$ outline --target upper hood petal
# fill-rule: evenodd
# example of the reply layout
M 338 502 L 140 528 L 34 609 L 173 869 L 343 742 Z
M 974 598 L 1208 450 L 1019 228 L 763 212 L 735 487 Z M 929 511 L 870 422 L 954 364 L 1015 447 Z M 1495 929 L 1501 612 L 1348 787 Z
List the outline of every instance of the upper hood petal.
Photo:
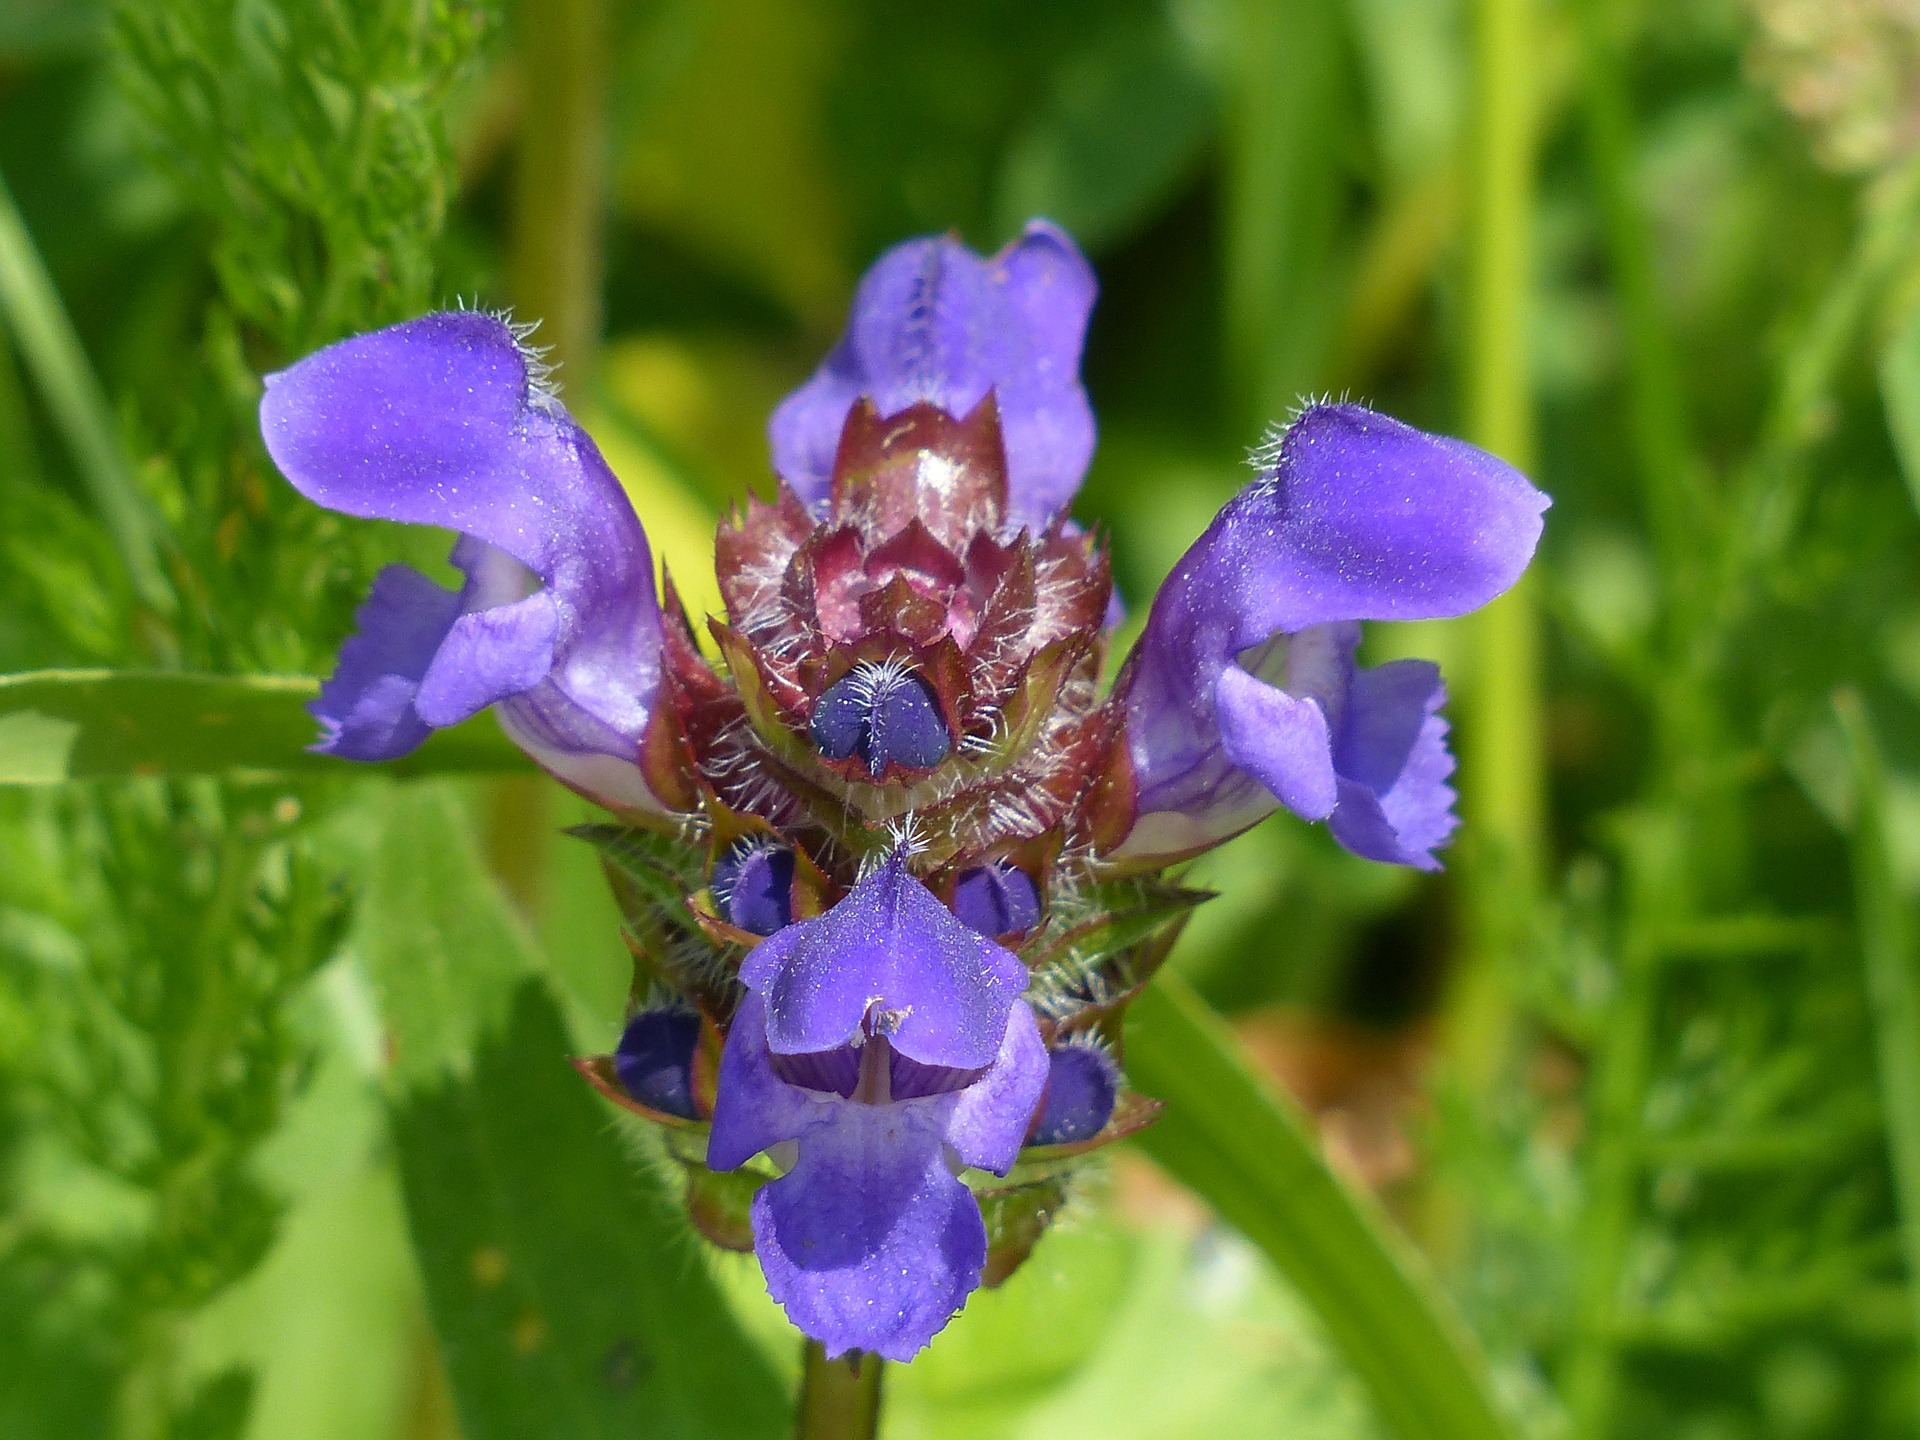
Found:
M 967 416 L 991 389 L 996 396 L 1008 464 L 1010 518 L 1036 529 L 1069 503 L 1088 467 L 1095 440 L 1094 418 L 1078 373 L 1082 348 L 1097 287 L 1091 268 L 1067 234 L 1045 221 L 1032 221 L 1019 240 L 985 260 L 950 235 L 904 242 L 881 257 L 860 283 L 846 333 L 812 378 L 777 408 L 769 429 L 775 471 L 810 504 L 825 500 L 848 411 L 865 395 L 885 417 L 928 401 L 956 418 Z

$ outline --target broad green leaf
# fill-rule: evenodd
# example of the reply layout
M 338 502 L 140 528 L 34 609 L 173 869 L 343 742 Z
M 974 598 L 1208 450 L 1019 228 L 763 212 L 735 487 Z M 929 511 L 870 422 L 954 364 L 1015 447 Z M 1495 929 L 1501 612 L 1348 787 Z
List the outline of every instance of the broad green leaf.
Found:
M 1916 506 L 1920 506 L 1920 307 L 1916 307 L 1904 325 L 1889 339 L 1880 355 L 1878 370 L 1880 390 L 1888 428 L 1903 477 Z
M 318 729 L 304 706 L 318 692 L 318 680 L 295 676 L 226 676 L 190 673 L 79 669 L 36 671 L 0 676 L 0 784 L 29 785 L 136 776 L 220 775 L 235 778 L 285 773 L 398 774 L 525 771 L 531 765 L 486 715 L 435 735 L 417 753 L 372 770 L 368 766 L 309 751 Z
M 390 1165 L 376 1168 L 348 1167 L 288 1213 L 275 1247 L 263 1264 L 195 1320 L 196 1349 L 213 1350 L 255 1372 L 254 1402 L 246 1433 L 253 1440 L 398 1440 L 412 1405 L 422 1311 L 397 1183 Z
M 888 1376 L 888 1440 L 1039 1440 L 1086 1435 L 1108 1440 L 1237 1440 L 1242 1437 L 1282 1437 L 1286 1440 L 1379 1440 L 1361 1387 L 1332 1351 L 1305 1306 L 1239 1235 L 1189 1237 L 1164 1224 L 1134 1232 L 1094 1219 L 1052 1234 L 1003 1291 L 979 1294 L 922 1359 Z
M 352 942 L 378 997 L 392 1082 L 400 1091 L 468 1072 L 474 1052 L 487 1034 L 501 1029 L 514 990 L 537 966 L 531 943 L 478 856 L 466 811 L 444 784 L 397 787 L 387 809 Z
M 1137 1088 L 1166 1102 L 1166 1110 L 1137 1142 L 1268 1255 L 1315 1310 L 1332 1340 L 1370 1390 L 1378 1415 L 1401 1440 L 1499 1440 L 1510 1433 L 1487 1387 L 1486 1368 L 1469 1334 L 1385 1217 L 1326 1168 L 1306 1119 L 1244 1063 L 1220 1020 L 1176 977 L 1163 974 L 1135 1000 L 1128 1017 L 1127 1066 Z
M 512 1440 L 549 1435 L 575 1440 L 708 1440 L 784 1436 L 791 1414 L 785 1389 L 744 1336 L 695 1253 L 685 1228 L 618 1140 L 600 1103 L 565 1063 L 567 1042 L 558 1013 L 539 981 L 528 979 L 515 996 L 508 1028 L 478 1052 L 470 1078 L 415 1093 L 395 1105 L 393 1122 L 413 1238 L 464 1434 L 471 1440 Z

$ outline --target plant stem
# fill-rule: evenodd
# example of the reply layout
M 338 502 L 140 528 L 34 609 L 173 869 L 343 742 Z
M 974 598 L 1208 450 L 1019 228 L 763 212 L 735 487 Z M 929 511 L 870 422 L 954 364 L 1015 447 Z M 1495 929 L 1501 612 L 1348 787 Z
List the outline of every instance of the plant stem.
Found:
M 1602 214 L 1610 279 L 1627 349 L 1626 385 L 1630 431 L 1642 494 L 1642 508 L 1667 586 L 1693 588 L 1704 507 L 1702 468 L 1690 438 L 1682 373 L 1659 296 L 1650 231 L 1633 185 L 1634 123 L 1617 44 L 1604 23 L 1603 0 L 1578 0 L 1573 8 L 1579 31 L 1584 129 L 1590 171 Z M 1666 607 L 1678 625 L 1692 608 L 1682 603 Z
M 803 1372 L 794 1433 L 795 1440 L 872 1440 L 878 1433 L 882 1401 L 883 1358 L 862 1351 L 842 1360 L 828 1360 L 821 1343 L 808 1339 L 803 1348 Z
M 1485 1093 L 1503 1060 L 1509 1008 L 1500 979 L 1501 960 L 1516 947 L 1538 891 L 1545 843 L 1545 768 L 1538 625 L 1531 583 L 1525 580 L 1482 612 L 1476 621 L 1477 679 L 1463 736 L 1464 813 L 1471 831 L 1467 870 L 1470 934 L 1466 967 L 1456 981 L 1449 1020 L 1451 1063 L 1471 1094 Z M 1465 395 L 1468 434 L 1478 444 L 1526 470 L 1534 457 L 1527 346 L 1535 134 L 1531 0 L 1477 0 L 1475 8 L 1476 109 L 1471 156 L 1470 326 Z
M 541 324 L 535 341 L 550 348 L 560 370 L 555 379 L 576 396 L 584 396 L 600 338 L 608 32 L 605 0 L 522 0 L 516 7 L 515 39 L 525 84 L 513 196 L 508 287 L 521 319 Z
M 520 319 L 541 325 L 534 341 L 549 348 L 561 385 L 577 396 L 586 395 L 599 341 L 603 260 L 602 219 L 608 40 L 605 0 L 521 0 L 515 11 L 517 49 L 525 86 L 512 207 L 509 270 L 510 292 Z M 490 866 L 526 918 L 535 920 L 540 912 L 550 843 L 552 788 L 543 777 L 492 781 L 486 806 L 485 849 Z
M 122 452 L 112 412 L 46 268 L 4 180 L 0 176 L 0 317 L 11 331 L 73 458 L 80 476 L 121 557 L 137 597 L 160 614 L 171 614 L 176 603 L 159 561 L 159 522 L 136 486 Z

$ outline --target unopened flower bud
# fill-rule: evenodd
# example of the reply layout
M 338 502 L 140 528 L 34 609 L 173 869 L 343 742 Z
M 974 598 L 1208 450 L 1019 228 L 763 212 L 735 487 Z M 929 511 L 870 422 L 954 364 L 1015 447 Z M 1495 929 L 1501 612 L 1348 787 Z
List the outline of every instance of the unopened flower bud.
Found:
M 1039 922 L 1040 900 L 1036 883 L 1027 872 L 1009 864 L 994 863 L 969 870 L 961 874 L 955 888 L 953 907 L 956 916 L 972 929 L 990 938 L 1027 931 Z
M 676 1008 L 641 1011 L 630 1017 L 614 1056 L 615 1071 L 623 1087 L 634 1100 L 656 1111 L 690 1119 L 696 1116 L 692 1090 L 692 1063 L 700 1032 L 700 1016 L 694 1011 Z

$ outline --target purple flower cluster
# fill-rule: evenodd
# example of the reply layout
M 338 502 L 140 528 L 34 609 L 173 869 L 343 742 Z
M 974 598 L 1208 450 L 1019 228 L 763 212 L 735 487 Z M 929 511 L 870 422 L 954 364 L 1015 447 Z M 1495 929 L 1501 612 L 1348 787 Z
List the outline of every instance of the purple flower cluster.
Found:
M 644 531 L 619 484 L 507 323 L 483 313 L 442 313 L 333 345 L 269 380 L 261 420 L 270 455 L 303 495 L 336 510 L 451 529 L 457 592 L 399 565 L 381 572 L 315 708 L 323 751 L 386 760 L 488 707 L 536 762 L 639 833 L 702 836 L 684 856 L 695 898 L 675 923 L 719 963 L 683 972 L 663 958 L 648 977 L 664 994 L 634 1015 L 603 1072 L 610 1095 L 705 1142 L 694 1183 L 731 1170 L 753 1178 L 744 1229 L 775 1300 L 826 1349 L 911 1357 L 1001 1265 L 982 1206 L 1146 1116 L 1115 1060 L 1120 1009 L 1162 951 L 1107 960 L 1074 952 L 1090 899 L 1224 841 L 1283 805 L 1365 858 L 1428 868 L 1456 825 L 1442 681 L 1431 663 L 1356 664 L 1361 622 L 1461 615 L 1513 585 L 1536 547 L 1547 498 L 1494 456 L 1346 403 L 1308 406 L 1260 457 L 1257 477 L 1227 505 L 1167 578 L 1111 692 L 1096 686 L 1110 625 L 1104 554 L 1065 514 L 1094 450 L 1094 421 L 1078 368 L 1095 280 L 1066 235 L 1041 222 L 985 260 L 950 238 L 917 239 L 884 255 L 861 285 L 846 336 L 770 424 L 780 496 L 722 529 L 719 557 L 729 616 L 711 623 L 717 666 L 672 597 L 662 608 Z

